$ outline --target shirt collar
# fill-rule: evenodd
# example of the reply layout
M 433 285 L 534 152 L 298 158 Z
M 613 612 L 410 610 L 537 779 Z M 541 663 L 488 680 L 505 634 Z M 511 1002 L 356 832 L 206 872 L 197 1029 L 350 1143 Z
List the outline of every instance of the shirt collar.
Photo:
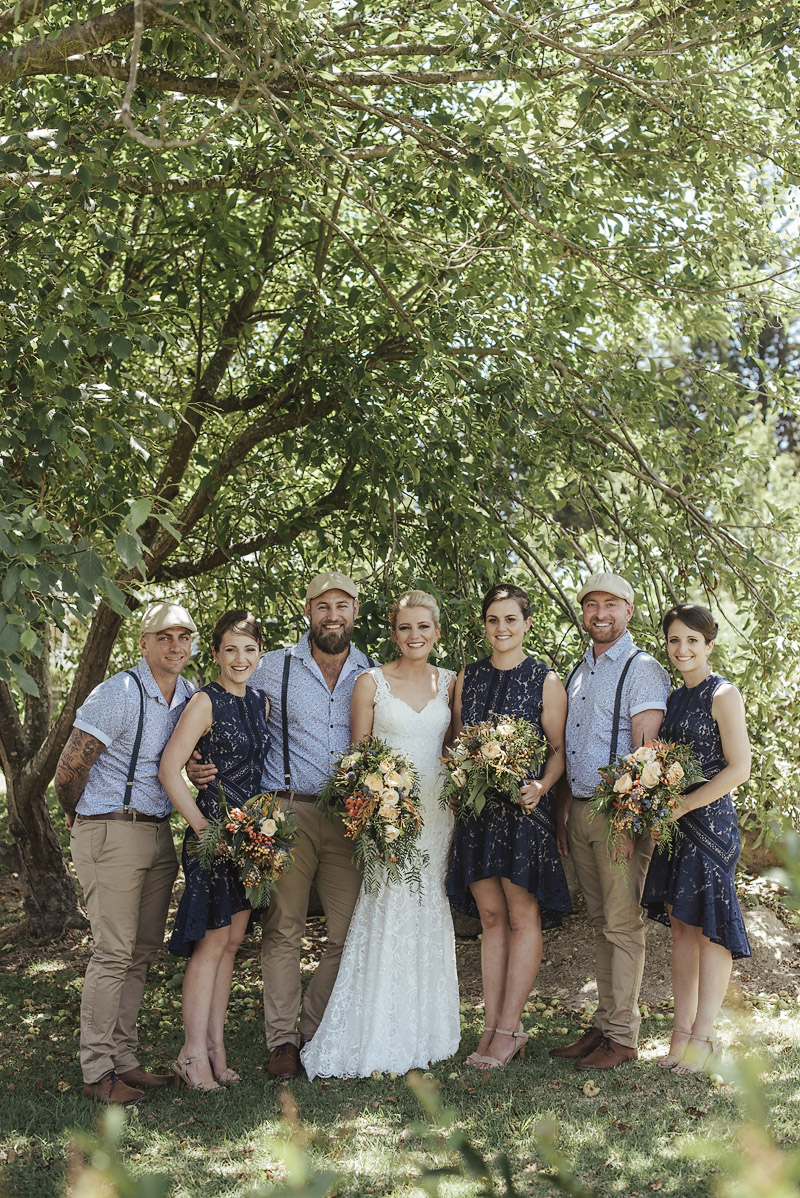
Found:
M 598 661 L 605 657 L 615 662 L 623 653 L 629 654 L 634 645 L 633 638 L 628 630 L 616 642 L 603 653 Z M 593 647 L 590 640 L 585 656 L 585 660 L 591 665 L 595 663 Z
M 176 699 L 180 699 L 190 693 L 190 688 L 183 677 L 179 675 L 176 681 L 176 688 L 172 703 L 168 703 L 158 685 L 147 661 L 143 657 L 135 668 L 144 688 L 145 693 L 154 698 L 161 703 L 168 707 L 174 705 Z

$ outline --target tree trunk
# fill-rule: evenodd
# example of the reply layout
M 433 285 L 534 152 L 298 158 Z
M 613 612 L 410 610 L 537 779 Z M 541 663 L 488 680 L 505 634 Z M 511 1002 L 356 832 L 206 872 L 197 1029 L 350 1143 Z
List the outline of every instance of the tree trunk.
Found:
M 122 619 L 102 603 L 95 615 L 87 639 L 88 652 L 84 654 L 65 705 L 52 727 L 52 687 L 49 663 L 50 646 L 46 628 L 38 630 L 44 646 L 41 656 L 31 660 L 29 669 L 38 686 L 39 696 L 26 696 L 23 722 L 6 683 L 0 683 L 0 761 L 6 781 L 9 828 L 16 845 L 26 919 L 0 930 L 0 943 L 31 937 L 44 940 L 62 934 L 66 928 L 88 926 L 78 904 L 76 891 L 49 814 L 46 792 L 71 729 L 77 707 L 103 676 Z
M 76 892 L 59 842 L 50 819 L 44 788 L 37 777 L 36 781 L 6 773 L 7 797 L 10 830 L 15 841 L 23 886 L 25 918 L 23 922 L 0 930 L 0 943 L 27 937 L 45 940 L 61 934 L 68 927 L 87 927 L 87 922 L 79 907 Z

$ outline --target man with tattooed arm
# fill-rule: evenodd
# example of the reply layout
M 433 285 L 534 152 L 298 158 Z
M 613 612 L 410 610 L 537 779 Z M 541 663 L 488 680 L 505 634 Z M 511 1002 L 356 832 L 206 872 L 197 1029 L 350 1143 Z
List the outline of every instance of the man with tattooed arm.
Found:
M 169 820 L 171 805 L 158 779 L 159 760 L 185 702 L 194 687 L 179 676 L 190 658 L 195 622 L 179 604 L 161 601 L 145 610 L 140 629 L 141 661 L 131 669 L 114 675 L 95 688 L 77 712 L 74 727 L 58 763 L 54 789 L 70 830 L 73 863 L 83 891 L 94 944 L 85 977 L 81 1007 L 80 1054 L 86 1098 L 128 1107 L 140 1103 L 148 1089 L 168 1084 L 173 1078 L 148 1072 L 137 1062 L 137 1021 L 149 966 L 162 944 L 171 891 L 178 869 Z

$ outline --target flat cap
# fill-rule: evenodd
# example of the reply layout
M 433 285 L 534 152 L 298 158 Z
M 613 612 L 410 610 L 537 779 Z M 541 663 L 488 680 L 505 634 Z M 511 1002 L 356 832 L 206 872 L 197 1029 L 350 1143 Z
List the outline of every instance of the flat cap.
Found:
M 634 604 L 634 590 L 627 580 L 616 574 L 604 572 L 600 572 L 592 575 L 584 582 L 576 597 L 579 605 L 587 595 L 594 591 L 606 592 L 622 599 L 630 604 Z
M 197 633 L 197 626 L 185 608 L 179 604 L 167 601 L 163 601 L 150 605 L 143 614 L 140 628 L 141 634 L 156 633 L 172 627 L 184 627 L 193 633 Z
M 351 578 L 337 571 L 327 571 L 319 574 L 312 579 L 308 585 L 306 595 L 307 602 L 318 597 L 328 590 L 339 590 L 357 599 L 358 595 L 358 588 Z

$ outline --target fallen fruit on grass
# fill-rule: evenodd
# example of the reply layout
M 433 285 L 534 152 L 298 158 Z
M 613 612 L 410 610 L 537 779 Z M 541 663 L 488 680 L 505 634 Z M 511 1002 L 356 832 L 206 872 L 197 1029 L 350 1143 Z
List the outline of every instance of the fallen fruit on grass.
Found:
M 592 1080 L 588 1080 L 582 1087 L 584 1094 L 588 1097 L 595 1097 L 600 1091 L 598 1086 Z

